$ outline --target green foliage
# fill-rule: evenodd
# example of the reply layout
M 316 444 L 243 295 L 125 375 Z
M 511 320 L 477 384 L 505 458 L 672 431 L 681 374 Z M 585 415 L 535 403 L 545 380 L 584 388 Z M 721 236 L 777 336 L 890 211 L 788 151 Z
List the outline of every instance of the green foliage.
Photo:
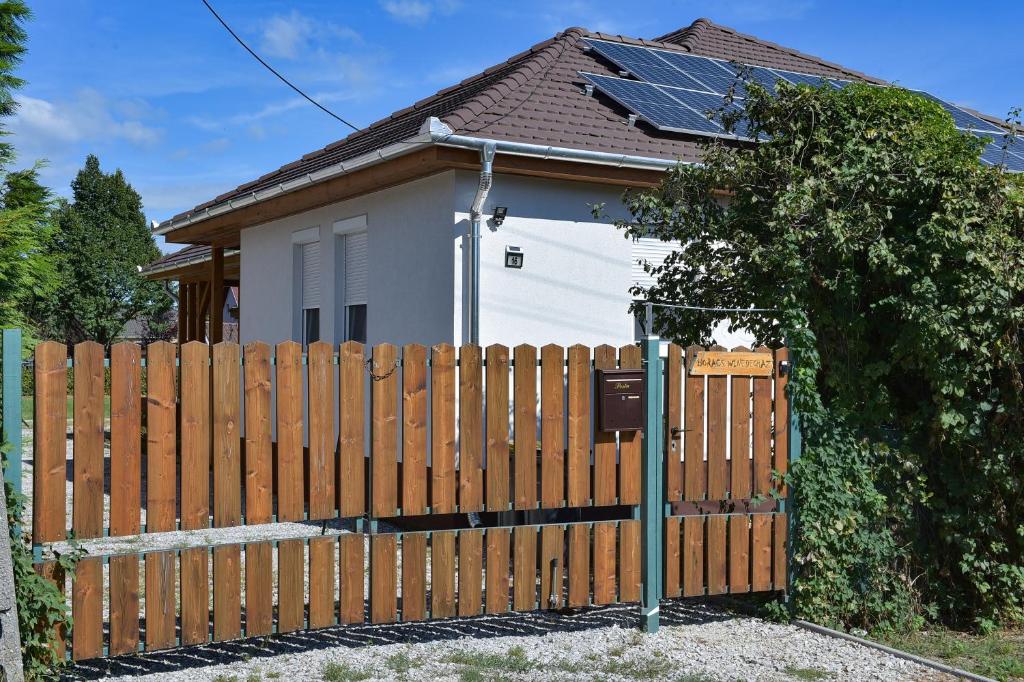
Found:
M 956 130 L 948 114 L 932 102 L 901 89 L 854 85 L 841 90 L 781 85 L 776 97 L 752 84 L 746 106 L 751 133 L 764 141 L 752 148 L 720 143 L 709 144 L 703 165 L 678 165 L 657 189 L 626 194 L 632 220 L 619 223 L 628 237 L 653 236 L 686 244 L 658 267 L 648 266 L 657 284 L 633 292 L 647 300 L 708 307 L 774 309 L 776 314 L 660 310 L 654 323 L 661 333 L 681 343 L 706 343 L 720 320 L 752 331 L 761 344 L 787 343 L 798 360 L 789 388 L 804 431 L 805 456 L 791 474 L 798 508 L 795 605 L 797 615 L 829 625 L 904 630 L 928 616 L 979 627 L 1024 618 L 1024 387 L 1019 329 L 1024 313 L 1024 180 L 979 163 L 980 141 Z
M 10 538 L 18 620 L 22 649 L 22 658 L 26 678 L 30 680 L 55 678 L 66 665 L 66 659 L 59 649 L 59 633 L 71 634 L 72 617 L 62 588 L 36 572 L 33 562 L 33 554 L 28 535 L 18 531 L 22 527 L 25 498 L 5 477 L 4 486 L 7 505 L 6 509 Z M 75 566 L 84 553 L 72 543 L 72 551 L 66 554 L 57 554 L 48 558 L 57 562 L 57 575 L 73 575 Z M 3 468 L 7 467 L 6 445 L 0 447 L 4 451 Z
M 138 269 L 161 255 L 145 222 L 140 195 L 129 184 L 120 170 L 108 174 L 101 170 L 97 157 L 90 155 L 72 183 L 73 201 L 60 203 L 55 213 L 55 232 L 49 249 L 59 265 L 60 282 L 47 315 L 50 334 L 71 344 L 84 340 L 95 340 L 109 347 L 128 321 L 138 317 L 151 326 L 159 326 L 171 304 L 171 300 L 158 284 L 139 276 Z

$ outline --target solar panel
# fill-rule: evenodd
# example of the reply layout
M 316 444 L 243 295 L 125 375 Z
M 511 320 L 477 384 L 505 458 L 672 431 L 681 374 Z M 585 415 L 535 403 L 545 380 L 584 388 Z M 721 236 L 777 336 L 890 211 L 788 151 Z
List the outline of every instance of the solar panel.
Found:
M 601 54 L 629 73 L 646 82 L 695 89 L 706 89 L 705 85 L 674 67 L 659 56 L 657 52 L 645 48 L 617 43 L 587 40 L 586 42 Z
M 811 75 L 777 69 L 771 69 L 788 81 L 795 84 L 805 84 L 814 87 L 818 87 L 825 83 L 831 85 L 830 80 L 822 76 Z
M 742 117 L 743 107 L 735 102 L 730 102 L 727 106 L 722 95 L 708 93 L 664 86 L 657 86 L 672 97 L 721 125 L 724 131 L 723 114 L 728 114 L 733 122 L 733 128 L 727 133 L 741 137 L 746 137 L 746 124 Z
M 1004 132 L 1001 128 L 940 99 L 928 93 L 921 91 L 912 91 L 937 103 L 945 109 L 952 117 L 956 126 L 960 129 L 995 133 L 1000 134 Z
M 659 56 L 670 64 L 704 85 L 705 89 L 720 95 L 724 95 L 732 88 L 737 96 L 742 96 L 742 84 L 738 79 L 738 73 L 725 63 L 717 60 L 687 54 L 666 52 L 659 52 Z
M 657 128 L 663 130 L 694 133 L 705 135 L 724 135 L 724 130 L 720 125 L 710 120 L 703 114 L 685 105 L 677 99 L 667 93 L 669 89 L 642 82 L 587 73 L 581 75 L 607 95 Z

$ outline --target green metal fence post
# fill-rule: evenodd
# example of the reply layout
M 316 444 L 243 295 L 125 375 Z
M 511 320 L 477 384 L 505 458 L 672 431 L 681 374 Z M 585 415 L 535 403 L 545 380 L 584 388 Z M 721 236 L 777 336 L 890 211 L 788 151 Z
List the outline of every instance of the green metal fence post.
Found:
M 6 479 L 10 481 L 17 492 L 21 493 L 22 471 L 22 404 L 21 329 L 3 329 L 2 340 L 2 388 L 2 428 L 3 438 L 8 444 L 10 449 L 7 454 L 8 464 L 5 474 Z
M 643 440 L 641 518 L 642 549 L 642 598 L 641 617 L 643 629 L 649 633 L 657 632 L 659 625 L 659 605 L 662 589 L 661 573 L 663 549 L 663 524 L 662 449 L 661 445 L 663 428 L 662 365 L 660 354 L 660 338 L 650 334 L 642 342 L 643 358 L 645 373 L 645 389 L 646 413 Z
M 793 487 L 789 485 L 786 499 L 782 500 L 783 510 L 787 518 L 787 567 L 786 602 L 791 599 L 793 582 L 795 577 L 794 566 L 794 544 L 797 531 L 797 506 L 795 501 Z M 802 435 L 800 424 L 799 415 L 793 406 L 792 398 L 788 402 L 788 427 L 789 431 L 788 444 L 788 464 L 787 471 L 791 471 L 794 463 L 801 458 L 802 450 Z M 792 387 L 796 358 L 791 348 L 787 370 L 790 380 L 787 388 Z

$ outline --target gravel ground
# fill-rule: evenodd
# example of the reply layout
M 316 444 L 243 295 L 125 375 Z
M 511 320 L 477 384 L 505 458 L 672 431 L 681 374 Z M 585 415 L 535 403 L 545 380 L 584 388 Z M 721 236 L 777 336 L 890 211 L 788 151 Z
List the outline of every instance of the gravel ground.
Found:
M 954 678 L 866 647 L 815 634 L 795 627 L 730 614 L 705 605 L 676 603 L 663 607 L 662 628 L 656 635 L 645 635 L 636 630 L 636 607 L 611 607 L 559 614 L 545 613 L 390 626 L 358 626 L 274 637 L 258 642 L 242 642 L 108 661 L 94 668 L 79 667 L 73 672 L 78 679 L 104 676 L 117 680 L 235 680 L 242 682 L 277 679 L 342 681 L 347 680 L 608 680 L 664 679 L 682 682 L 740 680 L 950 680 Z

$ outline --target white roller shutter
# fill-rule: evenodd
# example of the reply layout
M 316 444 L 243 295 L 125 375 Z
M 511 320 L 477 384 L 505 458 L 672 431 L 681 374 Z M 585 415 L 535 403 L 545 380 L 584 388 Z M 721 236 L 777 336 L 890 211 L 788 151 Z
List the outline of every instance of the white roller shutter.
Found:
M 648 288 L 655 283 L 655 279 L 644 270 L 643 261 L 647 261 L 654 266 L 661 265 L 671 252 L 681 249 L 681 243 L 676 241 L 666 242 L 656 238 L 646 237 L 632 242 L 632 279 L 634 283 Z
M 345 234 L 345 305 L 367 304 L 368 257 L 368 245 L 367 232 Z
M 320 307 L 320 245 L 318 241 L 301 244 L 301 258 L 302 305 L 304 309 Z

